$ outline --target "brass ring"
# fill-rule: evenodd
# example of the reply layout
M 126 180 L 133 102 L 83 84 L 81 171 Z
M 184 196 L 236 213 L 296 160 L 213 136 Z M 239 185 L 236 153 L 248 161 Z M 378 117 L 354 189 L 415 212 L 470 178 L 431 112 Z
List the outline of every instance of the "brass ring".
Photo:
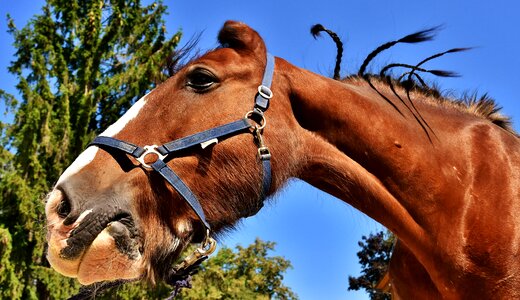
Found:
M 217 244 L 215 240 L 209 236 L 207 236 L 206 239 L 200 246 L 197 250 L 200 254 L 204 256 L 208 256 L 214 252 L 216 248 Z
M 258 130 L 261 130 L 265 128 L 266 124 L 266 120 L 264 115 L 263 114 L 261 115 L 262 119 L 261 122 L 258 124 L 261 126 L 256 126 L 254 127 Z M 254 121 L 254 120 L 250 118 L 254 113 L 253 109 L 245 114 L 245 118 L 250 119 Z M 255 122 L 256 124 L 256 121 Z

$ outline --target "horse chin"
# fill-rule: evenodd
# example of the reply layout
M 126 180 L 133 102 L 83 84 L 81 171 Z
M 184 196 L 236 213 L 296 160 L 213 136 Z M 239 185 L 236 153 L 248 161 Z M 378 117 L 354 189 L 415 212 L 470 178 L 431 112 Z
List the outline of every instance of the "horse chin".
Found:
M 55 240 L 49 240 L 49 247 L 47 258 L 52 267 L 61 274 L 70 277 L 76 278 L 81 284 L 86 285 L 102 281 L 110 281 L 124 279 L 133 279 L 141 277 L 143 272 L 143 260 L 138 239 L 129 237 L 129 229 L 120 222 L 116 221 L 111 223 L 99 233 L 91 244 L 77 259 L 71 259 L 63 258 L 61 254 L 63 249 L 67 246 L 67 239 Z
M 102 231 L 96 238 L 82 256 L 78 265 L 77 278 L 80 283 L 86 285 L 101 281 L 110 281 L 124 279 L 134 279 L 140 277 L 143 272 L 142 256 L 137 241 L 121 236 L 122 225 L 118 222 L 114 222 Z

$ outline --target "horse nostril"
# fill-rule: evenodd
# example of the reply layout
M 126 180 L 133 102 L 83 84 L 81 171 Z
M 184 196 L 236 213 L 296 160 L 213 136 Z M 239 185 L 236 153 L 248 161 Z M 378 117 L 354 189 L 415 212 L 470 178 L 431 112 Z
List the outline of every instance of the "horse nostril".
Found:
M 67 197 L 63 197 L 63 198 L 57 207 L 57 213 L 61 218 L 65 218 L 70 214 L 71 210 L 71 205 L 69 200 Z

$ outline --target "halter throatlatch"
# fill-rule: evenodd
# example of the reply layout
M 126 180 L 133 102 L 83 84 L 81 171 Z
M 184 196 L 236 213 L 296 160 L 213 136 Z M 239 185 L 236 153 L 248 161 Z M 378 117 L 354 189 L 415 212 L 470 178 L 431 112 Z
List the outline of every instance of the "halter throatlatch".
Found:
M 206 235 L 199 247 L 179 264 L 174 267 L 169 277 L 169 283 L 179 287 L 178 282 L 186 280 L 194 271 L 216 248 L 216 242 L 211 236 L 211 228 L 205 217 L 204 212 L 196 196 L 174 171 L 164 161 L 172 154 L 199 146 L 206 148 L 209 144 L 218 143 L 219 139 L 223 139 L 243 133 L 251 133 L 258 147 L 257 156 L 263 167 L 262 184 L 262 191 L 260 205 L 248 212 L 248 216 L 255 215 L 263 205 L 263 201 L 269 191 L 271 184 L 271 166 L 270 162 L 271 154 L 263 139 L 263 130 L 267 124 L 264 113 L 269 108 L 269 102 L 273 95 L 270 88 L 274 71 L 274 57 L 267 52 L 267 60 L 261 85 L 258 88 L 254 108 L 245 114 L 244 118 L 157 146 L 157 145 L 138 146 L 131 143 L 106 136 L 97 136 L 88 146 L 97 146 L 102 149 L 118 150 L 135 158 L 143 169 L 157 172 L 172 186 L 194 211 L 206 229 Z M 147 163 L 146 158 L 149 154 L 158 158 L 152 163 Z

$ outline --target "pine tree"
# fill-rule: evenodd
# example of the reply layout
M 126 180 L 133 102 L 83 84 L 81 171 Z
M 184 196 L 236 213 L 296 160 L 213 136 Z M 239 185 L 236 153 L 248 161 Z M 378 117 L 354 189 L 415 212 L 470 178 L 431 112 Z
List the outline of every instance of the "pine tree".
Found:
M 44 197 L 67 165 L 79 154 L 93 137 L 116 120 L 138 99 L 170 75 L 172 70 L 168 67 L 181 36 L 180 31 L 168 38 L 163 18 L 167 9 L 160 1 L 144 7 L 139 0 L 122 1 L 118 0 L 48 0 L 41 13 L 35 16 L 21 29 L 17 29 L 13 20 L 8 16 L 8 27 L 17 51 L 8 71 L 18 78 L 17 86 L 21 99 L 17 100 L 0 89 L 0 97 L 14 115 L 14 123 L 0 125 L 0 282 L 0 299 L 64 299 L 79 288 L 74 280 L 64 278 L 49 268 L 45 258 Z

